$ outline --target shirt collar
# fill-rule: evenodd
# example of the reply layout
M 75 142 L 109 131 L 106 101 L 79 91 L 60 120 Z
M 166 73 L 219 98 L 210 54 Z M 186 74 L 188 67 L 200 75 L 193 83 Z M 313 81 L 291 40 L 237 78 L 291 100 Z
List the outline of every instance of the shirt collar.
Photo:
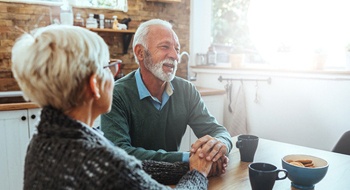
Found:
M 139 96 L 140 100 L 141 100 L 147 97 L 152 97 L 152 96 L 148 90 L 143 82 L 141 77 L 140 68 L 136 70 L 135 75 L 137 87 L 139 94 Z M 174 89 L 171 83 L 172 82 L 167 82 L 166 85 L 165 91 L 170 97 L 173 93 Z

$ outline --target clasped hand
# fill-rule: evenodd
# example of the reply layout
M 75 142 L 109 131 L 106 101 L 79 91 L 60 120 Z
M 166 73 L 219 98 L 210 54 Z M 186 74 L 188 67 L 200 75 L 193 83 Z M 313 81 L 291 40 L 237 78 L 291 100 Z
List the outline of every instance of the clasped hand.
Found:
M 229 159 L 226 155 L 228 152 L 226 145 L 217 139 L 212 137 L 208 135 L 205 136 L 199 139 L 194 143 L 192 144 L 191 149 L 191 155 L 198 155 L 199 158 L 208 160 L 209 161 L 213 162 L 209 173 L 208 176 L 217 176 L 222 174 L 226 172 L 227 164 L 228 166 Z

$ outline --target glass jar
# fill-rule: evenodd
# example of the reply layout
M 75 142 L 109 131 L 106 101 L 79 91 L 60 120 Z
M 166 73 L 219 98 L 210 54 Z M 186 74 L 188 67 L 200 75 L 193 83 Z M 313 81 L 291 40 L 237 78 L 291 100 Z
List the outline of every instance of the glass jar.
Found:
M 112 27 L 111 20 L 107 19 L 105 19 L 105 24 L 104 25 L 106 29 L 111 29 Z
M 74 18 L 74 17 L 73 13 L 72 8 L 69 4 L 68 1 L 64 1 L 63 5 L 60 8 L 60 21 L 62 25 L 69 25 L 73 26 Z
M 208 50 L 207 55 L 207 64 L 210 65 L 216 65 L 217 61 L 217 53 L 214 46 L 212 45 L 211 45 Z
M 104 19 L 104 14 L 99 14 L 99 28 L 104 29 L 105 28 L 104 24 L 105 22 L 104 21 L 105 17 Z
M 89 17 L 86 21 L 86 28 L 98 28 L 98 24 L 96 19 L 94 18 L 94 14 L 91 14 L 90 12 Z
M 82 18 L 80 13 L 78 13 L 77 12 L 76 17 L 74 20 L 74 26 L 77 26 L 84 27 L 84 19 Z

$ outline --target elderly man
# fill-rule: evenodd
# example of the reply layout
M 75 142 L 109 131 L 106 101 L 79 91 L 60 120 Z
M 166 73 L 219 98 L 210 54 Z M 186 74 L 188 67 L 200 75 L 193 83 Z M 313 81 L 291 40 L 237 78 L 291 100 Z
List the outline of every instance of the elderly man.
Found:
M 208 111 L 199 93 L 193 85 L 193 84 L 181 78 L 175 76 L 179 59 L 180 46 L 178 38 L 170 23 L 159 19 L 153 19 L 141 24 L 135 34 L 133 44 L 133 49 L 136 62 L 139 64 L 139 68 L 116 82 L 113 95 L 113 103 L 111 112 L 102 116 L 101 120 L 102 126 L 105 136 L 109 139 L 116 145 L 124 149 L 130 154 L 141 160 L 154 160 L 171 162 L 182 161 L 187 162 L 190 155 L 194 153 L 202 146 L 199 156 L 215 162 L 211 171 L 211 175 L 219 175 L 225 172 L 228 161 L 227 155 L 232 147 L 230 136 L 226 129 L 221 125 L 217 121 Z M 178 149 L 187 126 L 188 124 L 199 139 L 193 144 L 189 152 L 179 152 Z

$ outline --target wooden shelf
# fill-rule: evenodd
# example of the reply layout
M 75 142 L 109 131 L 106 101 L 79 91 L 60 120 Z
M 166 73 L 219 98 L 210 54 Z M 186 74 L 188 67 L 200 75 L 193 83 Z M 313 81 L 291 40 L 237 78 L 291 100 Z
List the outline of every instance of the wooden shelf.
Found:
M 89 28 L 89 30 L 96 32 L 105 32 L 120 33 L 128 33 L 133 34 L 137 31 L 135 30 L 131 30 L 133 29 L 129 30 L 131 29 L 125 30 L 121 30 L 107 29 L 93 28 Z
M 119 30 L 109 29 L 91 28 L 87 28 L 91 31 L 99 33 L 118 33 L 123 35 L 123 53 L 126 54 L 127 54 L 128 48 L 132 39 L 132 35 L 137 31 L 132 29 L 126 30 Z

